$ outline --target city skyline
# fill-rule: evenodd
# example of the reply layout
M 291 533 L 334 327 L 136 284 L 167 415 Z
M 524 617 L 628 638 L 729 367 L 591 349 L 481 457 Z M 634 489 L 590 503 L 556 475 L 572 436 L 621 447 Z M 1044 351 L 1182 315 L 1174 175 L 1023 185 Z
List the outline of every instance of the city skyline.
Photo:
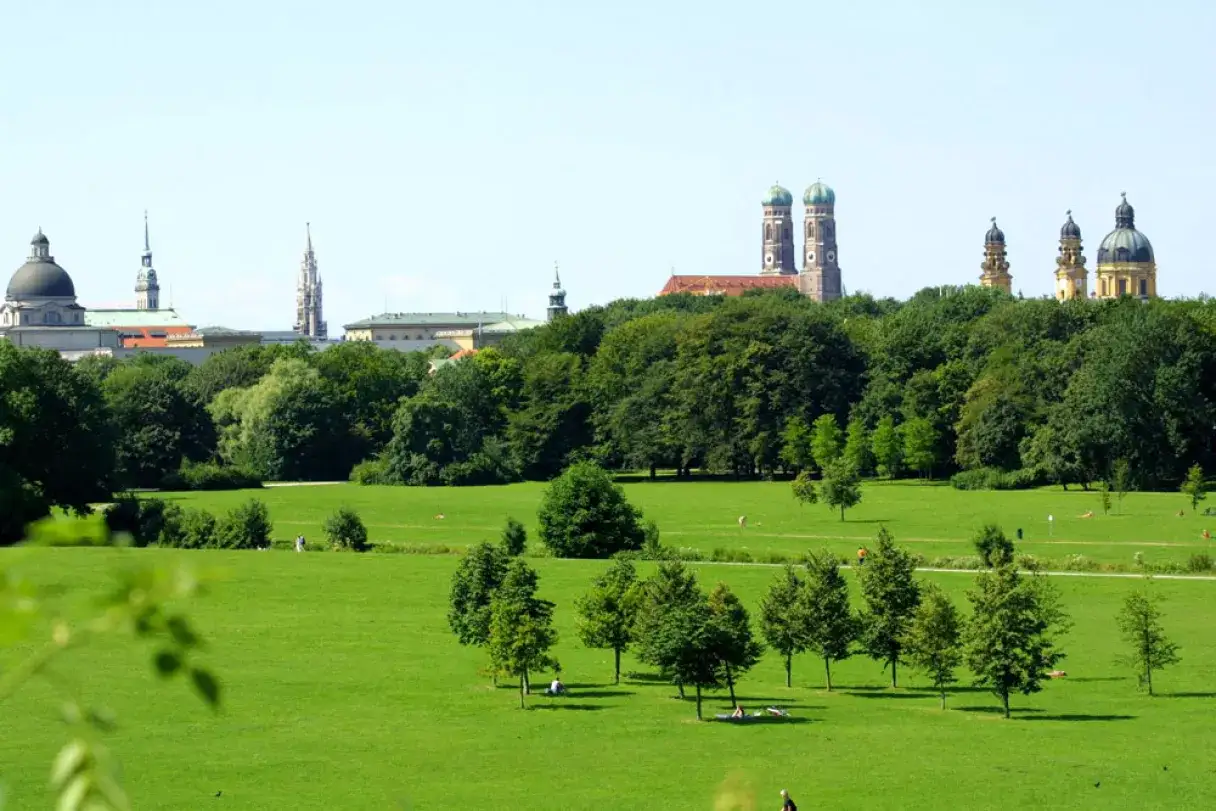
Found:
M 1206 91 L 1215 77 L 1202 34 L 1216 23 L 1216 8 L 1184 1 L 1147 12 L 1127 2 L 985 8 L 943 1 L 918 9 L 784 5 L 779 28 L 742 9 L 699 15 L 691 4 L 627 2 L 610 10 L 468 5 L 469 26 L 456 30 L 439 7 L 400 8 L 367 0 L 287 14 L 274 2 L 250 9 L 220 0 L 210 18 L 118 0 L 105 8 L 18 8 L 12 24 L 44 35 L 16 39 L 0 55 L 0 69 L 16 76 L 39 64 L 36 94 L 12 84 L 0 89 L 0 123 L 10 160 L 0 162 L 0 201 L 0 244 L 13 246 L 12 266 L 37 226 L 45 227 L 89 306 L 130 306 L 145 208 L 152 216 L 162 307 L 174 305 L 194 322 L 290 329 L 304 222 L 312 222 L 330 326 L 387 310 L 502 309 L 543 317 L 553 258 L 559 259 L 572 310 L 624 296 L 650 297 L 670 274 L 754 274 L 758 197 L 775 177 L 798 187 L 822 175 L 837 189 L 846 288 L 902 298 L 927 285 L 976 283 L 983 231 L 995 215 L 1007 236 L 1015 293 L 1052 295 L 1060 224 L 1069 209 L 1091 244 L 1108 227 L 1118 194 L 1126 190 L 1158 255 L 1161 296 L 1198 295 L 1207 285 L 1202 249 L 1208 191 L 1216 178 L 1203 138 L 1216 119 Z M 61 60 L 38 59 L 51 32 Z M 239 13 L 240 30 L 222 23 Z

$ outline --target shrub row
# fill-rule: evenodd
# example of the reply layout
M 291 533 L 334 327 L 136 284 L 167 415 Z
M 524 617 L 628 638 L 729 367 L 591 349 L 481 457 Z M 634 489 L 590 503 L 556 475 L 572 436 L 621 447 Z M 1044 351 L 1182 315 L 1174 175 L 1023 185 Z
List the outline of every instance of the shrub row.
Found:
M 1011 471 L 1006 471 L 995 468 L 988 467 L 962 471 L 951 476 L 950 483 L 955 489 L 967 491 L 976 490 L 1008 490 L 1029 489 L 1041 486 L 1048 483 L 1033 471 L 1024 469 Z
M 178 471 L 165 477 L 161 484 L 161 489 L 169 491 L 211 491 L 262 488 L 261 478 L 254 471 L 236 466 L 223 466 L 213 463 L 193 463 L 186 460 Z

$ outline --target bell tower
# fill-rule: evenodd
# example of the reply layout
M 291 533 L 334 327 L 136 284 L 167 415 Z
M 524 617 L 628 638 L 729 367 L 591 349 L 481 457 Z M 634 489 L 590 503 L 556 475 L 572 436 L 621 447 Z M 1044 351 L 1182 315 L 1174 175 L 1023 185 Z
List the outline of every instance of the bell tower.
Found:
M 147 212 L 145 210 L 145 246 L 141 259 L 141 267 L 137 275 L 137 282 L 135 287 L 136 297 L 136 310 L 159 310 L 159 287 L 157 275 L 152 263 Z
M 797 273 L 797 269 L 792 231 L 792 210 L 793 198 L 790 192 L 778 184 L 774 184 L 762 201 L 763 211 L 762 234 L 762 260 L 761 275 L 792 275 Z
M 805 248 L 799 286 L 804 295 L 821 302 L 839 299 L 842 295 L 842 280 L 837 258 L 836 223 L 834 215 L 835 193 L 831 187 L 818 180 L 804 192 L 803 202 L 805 206 L 804 223 Z
M 1056 281 L 1056 296 L 1059 302 L 1074 298 L 1087 298 L 1087 273 L 1082 247 L 1081 231 L 1068 210 L 1066 223 L 1061 227 L 1059 254 L 1057 258 Z
M 559 271 L 557 264 L 555 262 L 555 278 L 552 291 L 549 295 L 549 303 L 547 309 L 547 321 L 553 321 L 568 314 L 568 310 L 565 299 L 566 297 L 566 291 L 562 288 Z
M 1001 289 L 1007 293 L 1011 293 L 1012 277 L 1010 273 L 1004 233 L 997 226 L 995 217 L 991 219 L 992 225 L 985 237 L 984 261 L 981 266 L 982 271 L 980 280 L 981 286 Z

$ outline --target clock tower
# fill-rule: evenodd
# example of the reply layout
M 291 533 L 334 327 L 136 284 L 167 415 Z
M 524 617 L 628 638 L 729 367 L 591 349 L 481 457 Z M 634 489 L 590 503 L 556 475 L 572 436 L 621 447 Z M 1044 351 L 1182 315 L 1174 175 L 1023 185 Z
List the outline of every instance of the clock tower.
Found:
M 799 287 L 804 295 L 821 302 L 839 299 L 842 294 L 841 272 L 838 263 L 834 210 L 835 194 L 833 188 L 817 180 L 805 192 L 803 200 L 805 206 L 804 225 L 804 247 L 802 271 L 799 280 Z
M 775 183 L 762 200 L 763 211 L 762 234 L 762 257 L 761 276 L 792 275 L 797 273 L 796 257 L 792 231 L 792 210 L 793 198 L 790 191 Z

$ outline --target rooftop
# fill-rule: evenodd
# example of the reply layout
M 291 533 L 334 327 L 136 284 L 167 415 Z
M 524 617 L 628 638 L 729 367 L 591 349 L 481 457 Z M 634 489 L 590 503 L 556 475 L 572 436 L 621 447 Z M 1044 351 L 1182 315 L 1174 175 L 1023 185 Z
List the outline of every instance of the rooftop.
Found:
M 672 275 L 658 295 L 685 293 L 704 295 L 716 295 L 741 296 L 744 291 L 752 289 L 779 289 L 787 287 L 797 287 L 798 275 L 758 276 L 702 275 Z
M 129 327 L 133 328 L 152 327 L 189 327 L 190 325 L 173 309 L 141 310 L 133 309 L 87 309 L 85 315 L 85 323 L 90 326 L 99 327 Z
M 445 326 L 455 327 L 464 326 L 473 327 L 517 319 L 524 319 L 524 317 L 501 312 L 449 312 L 447 313 L 384 313 L 344 325 L 345 330 L 384 327 Z

